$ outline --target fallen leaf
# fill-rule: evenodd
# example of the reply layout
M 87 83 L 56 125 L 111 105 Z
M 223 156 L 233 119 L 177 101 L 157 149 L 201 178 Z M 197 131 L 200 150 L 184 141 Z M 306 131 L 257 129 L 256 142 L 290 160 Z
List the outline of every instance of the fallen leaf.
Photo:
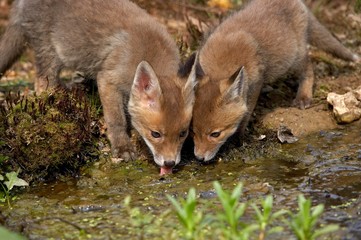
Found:
M 281 143 L 293 143 L 298 141 L 298 138 L 294 136 L 291 130 L 285 126 L 283 125 L 281 125 L 278 130 L 277 132 L 277 136 Z

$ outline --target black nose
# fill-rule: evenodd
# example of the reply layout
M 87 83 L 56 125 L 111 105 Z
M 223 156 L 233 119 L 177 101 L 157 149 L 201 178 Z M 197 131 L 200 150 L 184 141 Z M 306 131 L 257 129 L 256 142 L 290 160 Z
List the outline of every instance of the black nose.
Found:
M 175 166 L 175 161 L 165 161 L 164 164 L 166 167 L 170 168 Z

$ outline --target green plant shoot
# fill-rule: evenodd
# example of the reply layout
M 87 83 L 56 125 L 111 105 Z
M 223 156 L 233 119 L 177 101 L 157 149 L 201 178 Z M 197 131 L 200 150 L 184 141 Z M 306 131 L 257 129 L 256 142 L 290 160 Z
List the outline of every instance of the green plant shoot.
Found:
M 287 211 L 285 210 L 280 210 L 274 213 L 272 213 L 273 205 L 273 197 L 269 194 L 265 199 L 261 201 L 261 205 L 262 209 L 259 209 L 256 204 L 252 204 L 252 208 L 255 210 L 257 222 L 258 222 L 258 227 L 260 231 L 258 239 L 261 240 L 265 239 L 268 234 L 272 234 L 273 233 L 282 231 L 284 229 L 280 226 L 271 228 L 272 229 L 267 230 L 267 227 L 271 224 L 272 224 L 275 219 L 277 219 L 283 215 L 287 213 Z
M 219 214 L 218 217 L 220 220 L 228 225 L 228 229 L 224 228 L 225 232 L 224 232 L 227 238 L 234 239 L 248 239 L 251 232 L 257 229 L 257 225 L 253 224 L 249 224 L 243 223 L 240 219 L 243 215 L 246 209 L 247 205 L 246 203 L 239 203 L 240 198 L 242 191 L 242 184 L 240 183 L 235 187 L 231 194 L 230 194 L 223 190 L 221 186 L 218 182 L 214 182 L 213 184 L 217 194 L 220 200 L 224 211 Z
M 320 236 L 337 230 L 340 227 L 337 225 L 328 225 L 320 229 L 316 229 L 317 222 L 324 209 L 324 207 L 321 203 L 312 209 L 311 206 L 311 200 L 309 199 L 306 200 L 304 196 L 300 195 L 298 198 L 298 203 L 299 211 L 295 214 L 291 214 L 291 219 L 290 226 L 296 236 L 300 240 L 314 240 Z
M 182 225 L 185 229 L 185 237 L 188 239 L 196 239 L 199 224 L 201 223 L 203 216 L 202 212 L 196 212 L 196 192 L 194 188 L 191 188 L 188 193 L 187 198 L 186 200 L 182 199 L 178 202 L 174 197 L 167 195 L 167 197 L 172 204 L 175 208 L 177 216 Z

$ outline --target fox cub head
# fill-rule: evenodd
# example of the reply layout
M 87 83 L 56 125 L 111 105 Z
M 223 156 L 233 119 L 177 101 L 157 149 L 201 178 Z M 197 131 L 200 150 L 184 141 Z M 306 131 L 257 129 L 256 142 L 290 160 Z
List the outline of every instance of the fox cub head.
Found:
M 195 148 L 194 153 L 199 160 L 208 161 L 214 158 L 221 146 L 225 143 L 228 138 L 236 132 L 242 119 L 247 113 L 247 92 L 248 88 L 246 72 L 243 67 L 239 69 L 230 77 L 223 79 L 214 79 L 209 75 L 203 71 L 199 63 L 196 63 L 201 71 L 198 75 L 199 81 L 195 94 L 195 102 L 193 112 L 192 129 Z
M 129 99 L 128 108 L 133 126 L 141 135 L 150 149 L 154 157 L 154 161 L 161 167 L 161 174 L 169 172 L 174 166 L 180 162 L 180 154 L 183 143 L 188 135 L 189 127 L 191 120 L 194 101 L 194 90 L 196 79 L 191 74 L 185 83 L 184 78 L 176 74 L 172 78 L 160 76 L 158 77 L 149 63 L 142 61 L 137 67 Z

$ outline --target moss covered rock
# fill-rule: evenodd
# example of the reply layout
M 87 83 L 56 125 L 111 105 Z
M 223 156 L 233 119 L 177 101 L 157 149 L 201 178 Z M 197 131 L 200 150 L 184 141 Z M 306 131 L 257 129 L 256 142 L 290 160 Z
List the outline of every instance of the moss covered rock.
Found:
M 35 96 L 7 95 L 6 100 L 1 108 L 0 119 L 1 123 L 0 130 L 0 140 L 3 144 L 0 146 L 1 154 L 7 157 L 0 165 L 3 171 L 16 170 L 20 168 L 23 176 L 28 180 L 37 179 L 47 179 L 65 173 L 76 173 L 80 166 L 84 165 L 88 162 L 98 158 L 99 152 L 97 148 L 97 144 L 99 140 L 99 117 L 97 112 L 98 106 L 81 90 L 66 91 L 59 89 L 50 92 L 46 92 L 39 96 Z

